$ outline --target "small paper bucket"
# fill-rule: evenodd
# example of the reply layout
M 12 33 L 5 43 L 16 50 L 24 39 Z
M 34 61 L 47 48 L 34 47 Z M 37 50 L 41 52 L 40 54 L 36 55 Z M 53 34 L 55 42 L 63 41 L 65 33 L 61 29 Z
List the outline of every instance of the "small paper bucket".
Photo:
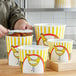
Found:
M 56 0 L 55 5 L 56 8 L 71 8 L 71 0 Z
M 41 37 L 41 33 L 42 34 L 45 36 L 46 40 L 49 39 L 63 39 L 64 37 L 65 25 L 61 24 L 50 24 L 46 23 L 44 24 L 36 24 L 34 25 L 35 29 L 36 39 L 37 44 L 40 45 L 44 45 L 44 43 L 45 39 Z
M 8 60 L 8 64 L 12 66 L 19 66 L 19 57 L 18 50 L 16 48 L 21 45 L 32 45 L 32 40 L 33 36 L 32 35 L 30 36 L 19 37 L 13 36 L 6 36 L 6 44 L 7 48 Z
M 48 41 L 49 51 L 50 55 L 49 53 L 49 59 L 52 59 L 50 60 L 55 62 L 56 61 L 63 61 L 61 62 L 65 61 L 63 62 L 71 60 L 72 48 L 73 44 L 73 40 L 63 39 L 49 39 Z
M 45 68 L 48 54 L 48 50 L 49 48 L 45 46 L 44 46 L 30 45 L 28 46 L 22 46 L 18 47 L 19 51 L 19 57 L 21 64 L 21 69 L 23 73 L 43 73 Z

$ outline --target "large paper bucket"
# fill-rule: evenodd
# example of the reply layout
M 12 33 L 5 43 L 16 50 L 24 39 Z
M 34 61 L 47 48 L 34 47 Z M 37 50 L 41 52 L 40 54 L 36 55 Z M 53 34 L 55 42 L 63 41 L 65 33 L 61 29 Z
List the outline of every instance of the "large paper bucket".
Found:
M 44 41 L 46 41 L 46 40 L 42 38 L 42 33 L 44 35 L 46 39 L 63 39 L 64 37 L 65 25 L 61 24 L 36 24 L 34 25 L 35 29 L 36 41 L 38 45 L 44 45 Z
M 41 46 L 37 45 L 39 46 L 35 45 L 31 45 L 27 46 L 21 46 L 17 48 L 21 51 L 19 51 L 19 56 L 21 64 L 21 69 L 23 73 L 43 73 L 45 68 L 47 67 L 45 67 L 46 65 L 48 53 L 48 50 L 49 48 L 45 46 Z
M 8 60 L 8 64 L 12 66 L 19 66 L 19 54 L 17 49 L 16 48 L 21 45 L 32 45 L 32 40 L 33 36 L 32 35 L 30 36 L 21 37 L 11 36 L 6 36 L 6 44 L 7 48 Z
M 55 7 L 58 8 L 71 8 L 71 0 L 55 0 L 56 2 L 55 3 Z
M 49 55 L 49 59 L 52 59 L 50 60 L 55 62 L 56 61 L 63 61 L 61 62 L 66 61 L 67 61 L 71 60 L 72 48 L 73 44 L 73 40 L 63 39 L 49 39 L 48 42 L 49 50 L 50 54 Z

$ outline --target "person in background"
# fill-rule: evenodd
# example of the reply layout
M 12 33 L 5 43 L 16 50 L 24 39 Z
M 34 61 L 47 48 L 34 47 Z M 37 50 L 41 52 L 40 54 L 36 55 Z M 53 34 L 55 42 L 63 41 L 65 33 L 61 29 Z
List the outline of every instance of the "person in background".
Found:
M 13 1 L 15 0 L 0 0 L 0 38 L 6 35 L 9 31 L 8 29 L 13 30 L 21 30 L 32 29 L 32 26 L 28 24 L 27 20 L 25 19 L 24 15 L 21 14 L 21 11 L 17 4 Z

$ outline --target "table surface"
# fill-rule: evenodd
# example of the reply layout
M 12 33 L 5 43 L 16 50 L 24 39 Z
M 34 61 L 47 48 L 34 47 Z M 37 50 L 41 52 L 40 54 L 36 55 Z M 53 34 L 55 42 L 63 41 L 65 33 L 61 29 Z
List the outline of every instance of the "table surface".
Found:
M 59 72 L 54 71 L 48 68 L 47 69 L 44 73 L 45 74 L 23 74 L 21 71 L 20 67 L 16 67 L 8 66 L 7 61 L 7 59 L 0 59 L 0 76 L 31 76 L 29 75 L 34 76 L 76 76 L 76 69 L 75 71 L 71 71 Z

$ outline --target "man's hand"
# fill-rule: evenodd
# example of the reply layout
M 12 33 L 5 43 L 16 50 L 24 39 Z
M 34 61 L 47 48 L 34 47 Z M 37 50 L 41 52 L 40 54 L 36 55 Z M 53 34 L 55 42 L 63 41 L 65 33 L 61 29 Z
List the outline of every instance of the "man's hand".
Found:
M 17 21 L 14 27 L 15 30 L 22 30 L 31 29 L 32 31 L 32 26 L 27 23 L 24 19 L 21 19 Z
M 8 29 L 7 29 L 1 25 L 0 26 L 0 38 L 4 36 L 8 33 Z

